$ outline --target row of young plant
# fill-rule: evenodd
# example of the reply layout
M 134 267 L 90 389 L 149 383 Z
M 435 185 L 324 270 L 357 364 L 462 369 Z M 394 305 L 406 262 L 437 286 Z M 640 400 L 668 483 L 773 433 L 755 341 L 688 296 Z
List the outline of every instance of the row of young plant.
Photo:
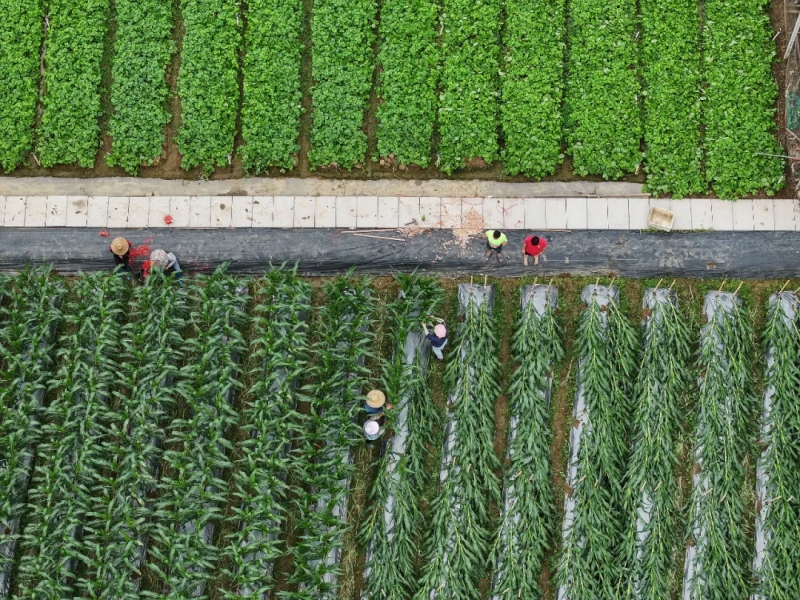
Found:
M 58 164 L 76 164 L 86 168 L 92 167 L 100 144 L 101 86 L 101 64 L 108 25 L 109 0 L 50 0 L 46 5 L 48 26 L 45 43 L 43 111 L 38 133 L 39 160 L 42 166 L 49 167 Z
M 437 111 L 440 52 L 438 42 L 439 2 L 432 0 L 384 0 L 381 4 L 380 16 L 379 79 L 377 118 L 378 153 L 382 157 L 393 157 L 400 163 L 427 167 L 431 159 L 434 127 Z
M 363 129 L 365 115 L 373 80 L 375 28 L 377 9 L 376 0 L 315 0 L 311 18 L 311 33 L 313 42 L 311 53 L 313 84 L 311 92 L 313 107 L 313 118 L 309 159 L 312 168 L 327 165 L 337 165 L 350 169 L 365 159 L 367 148 L 367 137 Z
M 109 134 L 112 139 L 111 153 L 106 156 L 106 162 L 111 166 L 119 166 L 134 175 L 142 164 L 151 165 L 162 154 L 166 126 L 171 118 L 166 104 L 170 93 L 166 78 L 166 72 L 175 48 L 172 38 L 174 1 L 168 0 L 116 0 L 114 4 L 116 25 L 110 98 L 113 109 L 109 122 Z
M 0 24 L 0 45 L 3 49 L 3 58 L 0 62 L 0 81 L 4 82 L 0 90 L 0 169 L 8 173 L 25 160 L 25 155 L 32 148 L 36 108 L 39 92 L 39 54 L 42 42 L 44 14 L 42 3 L 38 0 L 18 0 L 13 2 L 4 3 L 4 18 Z
M 232 159 L 240 92 L 239 83 L 239 56 L 241 44 L 241 27 L 240 4 L 238 0 L 181 0 L 181 17 L 185 31 L 181 51 L 181 62 L 178 83 L 178 93 L 181 103 L 181 124 L 176 141 L 182 157 L 181 168 L 188 169 L 200 166 L 208 173 L 216 166 L 227 166 Z
M 420 320 L 437 313 L 443 299 L 443 292 L 435 280 L 417 275 L 397 274 L 396 279 L 400 288 L 399 297 L 388 305 L 387 326 L 392 338 L 392 357 L 383 363 L 381 387 L 394 405 L 388 413 L 388 426 L 393 435 L 385 452 L 377 461 L 377 476 L 370 493 L 367 512 L 360 531 L 363 547 L 367 548 L 364 586 L 361 597 L 367 599 L 383 597 L 395 600 L 410 598 L 416 589 L 416 564 L 423 520 L 421 501 L 432 478 L 428 461 L 429 449 L 439 438 L 441 415 L 434 402 L 427 376 L 427 370 L 430 353 L 420 327 Z

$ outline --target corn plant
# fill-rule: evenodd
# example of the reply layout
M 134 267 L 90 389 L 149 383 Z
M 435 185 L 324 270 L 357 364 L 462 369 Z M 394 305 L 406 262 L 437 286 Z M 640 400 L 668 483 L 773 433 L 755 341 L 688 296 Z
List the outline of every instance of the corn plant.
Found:
M 151 530 L 153 509 L 150 497 L 155 488 L 167 411 L 173 405 L 176 392 L 174 384 L 183 355 L 182 331 L 186 314 L 186 293 L 174 279 L 154 270 L 143 286 L 135 287 L 128 317 L 121 333 L 121 351 L 117 381 L 119 388 L 115 393 L 114 413 L 111 417 L 107 440 L 103 447 L 107 464 L 86 525 L 86 537 L 89 548 L 84 560 L 86 564 L 76 584 L 80 597 L 98 600 L 138 600 L 141 570 L 144 560 L 147 537 Z
M 18 540 L 20 519 L 25 513 L 27 492 L 34 456 L 34 448 L 41 438 L 40 420 L 45 393 L 50 385 L 55 368 L 54 336 L 62 318 L 60 307 L 65 291 L 63 285 L 52 277 L 49 268 L 33 269 L 25 268 L 3 292 L 7 298 L 4 306 L 0 306 L 3 323 L 0 333 L 0 597 L 6 596 L 9 590 L 15 548 Z
M 350 448 L 364 439 L 355 418 L 362 407 L 363 397 L 369 374 L 364 361 L 371 356 L 373 334 L 370 330 L 373 323 L 375 304 L 370 278 L 351 281 L 348 277 L 341 277 L 324 285 L 325 304 L 319 309 L 316 323 L 318 339 L 314 347 L 316 361 L 310 372 L 312 382 L 303 389 L 310 402 L 310 411 L 296 444 L 298 452 L 295 466 L 297 477 L 306 486 L 298 491 L 295 522 L 296 542 L 291 551 L 295 568 L 288 582 L 298 589 L 284 592 L 283 597 L 289 600 L 331 599 L 335 597 L 338 582 L 340 555 L 347 523 L 347 506 L 349 486 L 353 471 Z
M 310 312 L 311 286 L 297 278 L 297 270 L 273 269 L 258 282 L 252 323 L 255 334 L 250 345 L 251 375 L 255 381 L 247 395 L 247 402 L 243 411 L 243 429 L 249 436 L 241 445 L 242 456 L 234 466 L 234 498 L 238 504 L 231 519 L 236 529 L 226 537 L 224 554 L 228 560 L 226 572 L 229 582 L 222 596 L 227 600 L 261 600 L 267 598 L 274 585 L 272 575 L 275 560 L 286 551 L 279 537 L 287 512 L 288 474 L 292 473 L 295 456 L 291 452 L 292 438 L 296 436 L 301 417 L 296 409 L 299 397 L 297 385 L 307 367 L 308 346 L 307 317 Z
M 399 298 L 388 305 L 388 326 L 394 346 L 391 360 L 384 361 L 382 369 L 382 388 L 395 406 L 387 413 L 394 435 L 385 453 L 377 460 L 378 475 L 370 493 L 369 507 L 360 533 L 363 544 L 368 547 L 363 598 L 386 598 L 390 600 L 403 600 L 411 597 L 416 587 L 416 562 L 422 517 L 420 502 L 430 478 L 426 460 L 440 426 L 441 416 L 434 403 L 426 377 L 429 352 L 421 332 L 420 319 L 435 312 L 442 300 L 443 292 L 435 280 L 416 275 L 396 274 L 400 290 Z
M 553 511 L 553 497 L 550 467 L 550 447 L 552 436 L 549 424 L 549 405 L 553 366 L 563 358 L 564 352 L 561 341 L 563 330 L 556 321 L 554 304 L 548 301 L 551 296 L 555 300 L 555 289 L 548 286 L 534 286 L 524 297 L 512 348 L 512 358 L 517 367 L 512 376 L 509 390 L 510 408 L 510 429 L 505 480 L 504 507 L 492 554 L 494 569 L 492 600 L 540 599 L 542 595 L 539 580 L 545 552 L 548 548 L 552 533 Z M 544 297 L 544 302 L 537 305 L 537 295 Z
M 431 507 L 432 521 L 426 541 L 423 569 L 416 600 L 452 599 L 471 600 L 481 597 L 477 583 L 486 573 L 491 542 L 491 504 L 501 500 L 499 477 L 494 473 L 501 466 L 493 447 L 495 424 L 494 404 L 500 393 L 498 352 L 492 317 L 491 299 L 492 287 L 465 285 L 459 290 L 464 319 L 459 326 L 455 341 L 456 359 L 448 363 L 446 375 L 450 393 L 446 440 L 443 454 L 439 488 Z
M 579 600 L 603 600 L 614 597 L 615 588 L 621 574 L 619 559 L 624 523 L 622 518 L 624 469 L 627 451 L 627 437 L 626 424 L 632 411 L 632 385 L 637 364 L 637 336 L 635 330 L 620 310 L 613 288 L 590 286 L 583 293 L 587 307 L 580 316 L 576 342 L 580 358 L 575 413 L 576 428 L 582 427 L 582 433 L 571 444 L 563 544 L 559 555 L 556 579 L 560 588 L 558 597 Z
M 705 299 L 704 312 L 709 322 L 702 329 L 698 366 L 700 374 L 694 456 L 695 460 L 690 519 L 691 524 L 685 568 L 684 597 L 690 600 L 744 600 L 748 597 L 750 572 L 748 567 L 749 543 L 743 526 L 748 511 L 742 492 L 746 474 L 746 458 L 751 448 L 750 424 L 756 412 L 757 400 L 753 390 L 751 330 L 745 309 L 739 297 L 731 293 L 710 292 Z
M 219 557 L 219 550 L 212 542 L 214 526 L 221 521 L 221 510 L 226 502 L 227 485 L 221 478 L 222 470 L 232 467 L 227 455 L 233 444 L 224 436 L 239 419 L 232 405 L 233 394 L 244 386 L 238 381 L 242 369 L 240 361 L 247 347 L 242 331 L 248 319 L 244 310 L 247 300 L 246 289 L 239 280 L 228 275 L 224 264 L 212 276 L 196 278 L 189 289 L 195 303 L 188 322 L 193 334 L 186 342 L 187 365 L 181 369 L 182 386 L 180 392 L 188 414 L 176 417 L 171 423 L 164 458 L 167 468 L 159 484 L 160 495 L 156 507 L 150 566 L 163 582 L 162 598 L 172 600 L 205 596 L 205 586 L 213 575 L 213 569 Z
M 759 463 L 759 496 L 757 502 L 757 551 L 755 563 L 758 585 L 755 600 L 788 600 L 800 597 L 800 560 L 797 555 L 800 543 L 800 418 L 796 403 L 800 395 L 800 303 L 796 294 L 780 293 L 770 298 L 763 340 L 767 351 L 766 388 L 761 442 L 766 445 Z
M 626 531 L 624 541 L 625 572 L 619 597 L 629 600 L 658 600 L 671 597 L 674 591 L 674 577 L 681 538 L 679 491 L 675 472 L 678 465 L 679 438 L 682 434 L 682 420 L 686 405 L 685 398 L 692 384 L 689 366 L 691 357 L 689 325 L 678 309 L 677 296 L 669 290 L 650 290 L 645 293 L 643 355 L 635 389 L 636 406 L 633 415 L 631 456 L 627 470 L 625 494 Z
M 24 552 L 18 573 L 18 598 L 72 598 L 71 582 L 80 559 L 88 553 L 88 545 L 83 538 L 82 531 L 107 464 L 103 446 L 112 415 L 109 405 L 116 382 L 126 284 L 122 278 L 112 275 L 81 276 L 75 285 L 74 298 L 67 306 L 65 322 L 72 332 L 62 337 L 58 355 L 61 366 L 51 386 L 61 391 L 45 412 L 45 423 L 42 428 L 43 438 L 37 449 L 37 467 L 28 510 L 28 522 L 22 542 Z

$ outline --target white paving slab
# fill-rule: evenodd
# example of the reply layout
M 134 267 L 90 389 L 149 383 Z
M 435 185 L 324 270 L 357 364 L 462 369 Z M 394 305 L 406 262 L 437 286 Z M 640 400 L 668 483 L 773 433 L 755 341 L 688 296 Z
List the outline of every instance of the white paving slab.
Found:
M 0 196 L 0 227 L 4 226 L 5 203 L 5 196 Z
M 504 198 L 484 198 L 482 206 L 482 211 L 485 227 L 495 229 L 501 229 L 505 227 L 504 218 Z
M 421 222 L 420 207 L 420 197 L 399 197 L 398 209 L 399 227 L 418 227 L 422 226 Z
M 571 229 L 586 229 L 588 224 L 587 213 L 587 198 L 583 197 L 573 197 L 571 198 L 566 198 L 566 228 Z
M 648 228 L 649 217 L 650 209 L 649 198 L 644 197 L 628 198 L 629 216 L 629 228 L 632 230 L 644 230 Z
M 567 220 L 566 215 L 566 198 L 545 198 L 545 219 L 546 229 L 550 230 L 555 229 L 566 229 Z
M 504 228 L 516 230 L 525 229 L 525 199 L 519 198 L 503 198 L 504 222 Z
M 587 228 L 591 230 L 604 230 L 608 229 L 608 198 L 587 198 Z
M 91 227 L 106 228 L 108 221 L 109 198 L 104 196 L 89 196 L 87 202 L 87 213 L 86 226 Z
M 525 229 L 536 231 L 546 229 L 546 221 L 545 198 L 524 198 L 525 216 Z
M 357 228 L 357 214 L 358 204 L 357 197 L 353 196 L 349 197 L 336 197 L 336 227 L 341 228 Z
M 154 196 L 149 199 L 148 227 L 155 228 L 162 228 L 172 226 L 164 221 L 167 216 L 171 216 L 170 212 L 171 208 L 171 198 L 168 196 Z
M 733 202 L 731 201 L 718 199 L 711 199 L 712 217 L 712 226 L 715 231 L 733 231 Z
M 68 227 L 87 227 L 88 196 L 67 196 L 66 223 L 64 224 Z
M 692 206 L 690 200 L 686 199 L 673 199 L 670 203 L 670 209 L 674 214 L 674 220 L 672 230 L 677 231 L 691 230 L 693 228 L 692 221 Z
M 608 230 L 629 230 L 630 224 L 629 199 L 621 197 L 608 197 Z
M 25 227 L 46 227 L 47 205 L 47 196 L 28 196 L 25 200 Z
M 691 204 L 691 210 L 692 228 L 698 230 L 707 230 L 713 228 L 713 219 L 711 199 L 705 198 L 693 198 L 687 201 Z
M 299 228 L 311 228 L 315 227 L 315 220 L 316 202 L 314 196 L 294 196 L 294 227 Z
M 399 223 L 399 198 L 395 196 L 396 197 L 378 197 L 378 228 L 397 228 Z
M 9 227 L 23 227 L 25 222 L 26 206 L 26 197 L 22 196 L 6 196 L 4 222 L 4 226 Z
M 232 217 L 232 203 L 230 197 L 223 196 L 221 197 L 212 197 L 211 208 L 211 221 L 212 227 L 221 228 L 227 228 L 231 227 Z
M 791 199 L 774 199 L 773 203 L 775 215 L 774 220 L 775 230 L 786 231 L 794 231 L 796 226 L 795 223 L 796 214 L 795 213 L 796 201 Z
M 253 219 L 252 211 L 253 205 L 253 196 L 234 196 L 231 199 L 232 210 L 231 208 L 231 226 L 235 228 L 248 228 L 252 227 Z
M 197 228 L 204 228 L 211 227 L 211 196 L 192 196 L 190 199 L 190 227 Z
M 733 229 L 736 231 L 754 231 L 753 203 L 748 201 L 741 202 L 737 201 L 733 201 L 732 203 L 733 217 Z
M 419 212 L 422 225 L 426 228 L 441 228 L 442 224 L 441 211 L 441 197 L 419 197 Z
M 375 196 L 359 196 L 357 200 L 357 228 L 378 228 L 378 198 Z
M 145 228 L 148 226 L 149 212 L 149 205 L 150 197 L 130 197 L 130 202 L 128 212 L 128 218 L 127 227 L 132 228 Z
M 461 226 L 463 227 L 465 223 L 465 219 L 468 214 L 472 213 L 473 215 L 477 214 L 483 220 L 483 198 L 461 198 Z M 484 228 L 489 228 L 486 224 L 484 219 Z
M 443 228 L 460 228 L 462 225 L 463 208 L 461 198 L 442 198 L 441 205 L 441 222 Z
M 336 228 L 336 196 L 317 196 L 315 199 L 315 226 L 321 228 Z
M 774 205 L 772 199 L 757 199 L 753 201 L 753 209 L 754 231 L 775 231 L 775 222 Z
M 273 220 L 272 227 L 285 228 L 291 228 L 294 224 L 294 197 L 290 196 L 274 196 L 273 199 L 274 203 L 273 210 Z
M 271 196 L 257 196 L 253 198 L 253 227 L 273 227 L 274 207 L 274 198 Z
M 192 201 L 190 196 L 170 196 L 170 216 L 172 216 L 173 221 L 171 227 L 176 228 L 181 228 L 190 227 L 192 208 Z
M 67 220 L 67 210 L 68 200 L 67 196 L 47 196 L 46 207 L 46 219 L 45 226 L 50 227 L 62 227 L 66 226 Z

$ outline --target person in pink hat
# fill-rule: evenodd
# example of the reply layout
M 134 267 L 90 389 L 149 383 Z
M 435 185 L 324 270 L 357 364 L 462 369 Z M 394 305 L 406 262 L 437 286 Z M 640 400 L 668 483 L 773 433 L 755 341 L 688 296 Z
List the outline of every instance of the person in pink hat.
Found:
M 443 360 L 443 350 L 447 343 L 447 329 L 442 319 L 435 319 L 439 322 L 433 327 L 433 333 L 429 332 L 427 325 L 423 320 L 422 325 L 427 340 L 430 342 L 432 351 L 439 360 Z

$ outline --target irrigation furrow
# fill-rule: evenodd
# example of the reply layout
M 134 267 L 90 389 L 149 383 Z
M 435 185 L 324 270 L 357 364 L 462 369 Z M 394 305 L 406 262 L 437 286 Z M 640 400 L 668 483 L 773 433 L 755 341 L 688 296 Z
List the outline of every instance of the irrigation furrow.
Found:
M 521 295 L 521 314 L 513 343 L 513 360 L 519 366 L 512 376 L 510 391 L 510 415 L 506 474 L 501 519 L 493 553 L 494 572 L 491 600 L 537 599 L 543 597 L 539 582 L 544 555 L 550 540 L 553 498 L 550 464 L 550 446 L 552 437 L 549 424 L 549 408 L 554 365 L 560 361 L 564 353 L 561 342 L 562 332 L 555 320 L 558 294 L 556 288 L 544 285 L 524 286 Z

